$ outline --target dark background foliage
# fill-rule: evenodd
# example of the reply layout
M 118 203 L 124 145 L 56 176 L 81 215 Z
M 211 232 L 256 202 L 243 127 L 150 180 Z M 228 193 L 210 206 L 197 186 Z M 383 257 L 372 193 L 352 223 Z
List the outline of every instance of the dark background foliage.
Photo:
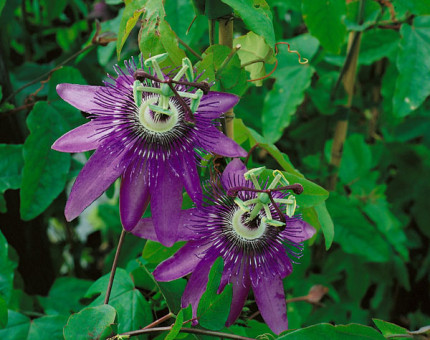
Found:
M 112 333 L 136 330 L 171 311 L 178 320 L 186 320 L 188 309 L 180 312 L 178 303 L 186 279 L 163 285 L 153 282 L 150 272 L 181 245 L 166 249 L 154 243 L 127 236 L 120 257 L 110 306 L 103 306 L 103 297 L 121 227 L 118 215 L 118 182 L 77 220 L 67 224 L 62 213 L 70 186 L 90 153 L 71 155 L 51 151 L 50 146 L 63 133 L 85 122 L 84 114 L 60 100 L 54 86 L 64 82 L 99 85 L 117 62 L 143 53 L 144 57 L 168 51 L 170 64 L 177 65 L 186 54 L 215 84 L 214 88 L 241 95 L 241 99 L 235 110 L 235 140 L 247 149 L 259 143 L 250 165 L 283 170 L 300 178 L 305 177 L 330 191 L 329 199 L 325 190 L 308 182 L 308 190 L 300 205 L 302 217 L 320 230 L 306 245 L 300 263 L 284 283 L 288 298 L 306 296 L 313 285 L 323 285 L 329 289 L 321 301 L 309 304 L 309 299 L 287 304 L 291 329 L 303 329 L 283 336 L 307 340 L 324 333 L 332 339 L 347 339 L 346 334 L 377 339 L 406 332 L 430 324 L 430 238 L 428 194 L 430 190 L 430 6 L 427 0 L 300 1 L 294 0 L 222 0 L 234 9 L 234 45 L 242 46 L 223 70 L 218 69 L 232 49 L 219 45 L 216 33 L 211 47 L 208 17 L 218 18 L 221 14 L 207 9 L 203 14 L 188 0 L 89 1 L 85 0 L 0 0 L 0 86 L 0 254 L 0 337 L 7 339 L 38 339 L 49 332 L 51 339 L 75 339 L 81 328 L 86 326 L 103 339 Z M 251 295 L 238 323 L 229 329 L 222 329 L 222 312 L 214 311 L 201 321 L 201 327 L 251 337 L 270 332 L 259 317 L 251 317 L 257 308 Z M 274 44 L 284 41 L 310 62 L 300 65 L 296 54 L 287 52 L 287 46 Z M 322 323 L 344 324 L 358 323 L 364 326 L 335 327 Z M 276 70 L 265 80 L 249 82 L 265 75 L 276 66 Z M 399 327 L 373 319 L 383 319 L 405 327 Z M 214 19 L 215 33 L 220 24 Z M 202 178 L 208 175 L 202 167 Z

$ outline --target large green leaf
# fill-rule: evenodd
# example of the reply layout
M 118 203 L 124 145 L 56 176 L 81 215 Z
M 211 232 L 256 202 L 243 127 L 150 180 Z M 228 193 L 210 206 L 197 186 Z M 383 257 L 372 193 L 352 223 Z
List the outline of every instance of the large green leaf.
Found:
M 385 338 L 378 332 L 374 329 L 370 327 L 357 324 L 342 325 L 334 326 L 330 324 L 318 324 L 291 332 L 283 336 L 279 337 L 279 339 L 294 340 L 361 340 L 384 340 Z
M 282 169 L 299 177 L 304 177 L 294 167 L 289 160 L 288 156 L 280 151 L 274 144 L 268 142 L 267 139 L 260 135 L 255 131 L 245 126 L 245 125 L 241 119 L 235 119 L 234 122 L 235 137 L 235 141 L 242 145 L 245 141 L 249 141 L 251 148 L 258 143 L 259 147 L 265 150 L 278 162 Z
M 120 60 L 120 54 L 123 47 L 131 31 L 135 26 L 143 12 L 143 9 L 147 1 L 148 0 L 126 0 L 125 3 L 125 8 L 122 16 L 117 39 L 117 56 Z M 157 14 L 152 18 L 152 12 L 149 16 L 150 21 L 148 23 L 153 29 L 155 26 Z
M 20 195 L 21 202 L 20 211 L 22 219 L 29 220 L 41 214 L 63 190 L 66 182 L 71 160 L 70 154 L 62 153 L 52 150 L 51 146 L 58 137 L 67 131 L 67 127 L 60 115 L 55 109 L 46 102 L 37 102 L 27 119 L 27 124 L 30 130 L 30 135 L 25 141 L 23 150 L 24 162 Z
M 430 16 L 416 17 L 412 26 L 404 23 L 400 31 L 402 38 L 400 42 L 400 49 L 397 59 L 397 68 L 399 72 L 394 93 L 393 102 L 393 108 L 394 114 L 400 117 L 406 116 L 419 107 L 430 93 L 430 58 L 426 57 L 430 54 Z
M 121 333 L 142 328 L 152 321 L 152 314 L 148 303 L 138 289 L 136 289 L 132 280 L 128 273 L 123 268 L 118 268 L 116 271 L 109 302 L 109 305 L 114 307 L 118 314 L 118 331 Z M 88 290 L 85 296 L 89 298 L 97 294 L 100 294 L 89 306 L 98 306 L 103 304 L 110 275 L 111 274 L 107 274 L 98 279 Z
M 25 315 L 9 310 L 8 315 L 9 322 L 5 329 L 0 330 L 0 339 L 17 340 L 44 340 L 49 333 L 49 339 L 56 340 L 63 340 L 63 327 L 67 321 L 67 316 L 62 315 L 50 316 L 46 316 L 31 320 Z
M 185 56 L 184 51 L 179 48 L 177 39 L 169 24 L 164 19 L 166 14 L 162 0 L 129 0 L 125 1 L 126 6 L 121 20 L 117 43 L 117 54 L 119 60 L 121 51 L 127 38 L 141 16 L 142 16 L 142 23 L 139 34 L 139 48 L 144 58 L 167 52 L 170 55 L 163 65 L 176 66 L 180 65 L 182 60 Z
M 325 238 L 325 242 L 326 250 L 330 248 L 334 238 L 334 225 L 331 217 L 327 210 L 325 202 L 323 202 L 319 204 L 314 206 L 316 212 L 318 217 L 319 222 L 321 225 L 322 230 Z
M 241 68 L 241 62 L 237 54 L 233 56 L 226 66 L 219 72 L 220 66 L 221 66 L 231 51 L 229 47 L 222 45 L 213 45 L 204 51 L 203 56 L 203 60 L 196 64 L 197 69 L 197 73 L 205 72 L 204 75 L 210 81 L 218 80 L 211 90 L 220 91 L 224 91 L 236 94 L 240 96 L 244 93 L 248 85 L 247 81 L 246 72 L 245 70 Z
M 213 330 L 221 330 L 225 325 L 230 309 L 232 294 L 232 285 L 225 286 L 223 293 L 217 294 L 217 291 L 220 283 L 223 270 L 223 261 L 220 256 L 215 262 L 210 271 L 207 287 L 205 292 L 202 296 L 199 303 L 198 308 L 199 323 L 204 327 Z
M 21 185 L 21 174 L 24 163 L 22 152 L 22 145 L 0 144 L 0 194 L 5 192 L 5 190 L 10 189 L 18 189 Z
M 393 335 L 404 334 L 408 334 L 408 330 L 402 327 L 392 323 L 378 319 L 373 319 L 373 321 L 377 327 L 382 333 L 385 337 L 390 337 L 390 339 Z M 401 339 L 399 338 L 393 338 L 396 339 Z
M 5 328 L 8 322 L 8 312 L 7 303 L 5 299 L 4 299 L 2 295 L 0 295 L 0 329 Z
M 290 124 L 291 118 L 295 113 L 298 105 L 304 100 L 304 93 L 311 83 L 311 78 L 314 72 L 314 67 L 300 65 L 298 66 L 285 67 L 277 71 L 278 77 L 274 86 L 265 99 L 262 117 L 263 129 L 263 134 L 270 142 L 274 143 L 280 139 L 285 128 Z
M 379 230 L 384 234 L 386 238 L 392 245 L 400 255 L 404 261 L 409 261 L 408 242 L 409 244 L 406 234 L 402 228 L 402 224 L 389 209 L 388 202 L 384 199 L 380 199 L 378 200 L 374 200 L 368 203 L 363 209 L 367 216 L 373 221 L 374 221 Z
M 68 315 L 72 313 L 77 312 L 84 307 L 79 301 L 84 295 L 90 286 L 92 282 L 87 280 L 84 280 L 72 277 L 59 277 L 54 283 L 51 288 L 47 297 L 40 297 L 39 300 L 46 314 L 55 314 Z
M 343 251 L 347 253 L 361 256 L 369 262 L 388 262 L 391 255 L 391 249 L 387 242 L 373 225 L 369 222 L 355 205 L 345 197 L 332 194 L 327 201 L 327 206 L 334 223 L 336 232 L 334 237 L 334 241 L 342 246 Z
M 347 30 L 343 21 L 346 14 L 346 2 L 343 0 L 329 0 L 325 1 L 303 0 L 302 5 L 302 9 L 303 17 L 307 27 L 312 35 L 316 37 L 327 51 L 332 53 L 339 54 L 345 41 Z
M 346 140 L 343 149 L 342 159 L 339 171 L 339 177 L 343 183 L 349 183 L 361 177 L 368 173 L 371 167 L 372 157 L 371 151 L 369 146 L 365 143 L 363 135 L 359 134 L 353 134 Z
M 374 30 L 365 31 L 362 36 L 358 61 L 359 64 L 369 65 L 385 57 L 392 59 L 396 54 L 398 47 L 400 36 L 398 32 L 394 30 L 372 29 Z
M 13 287 L 14 271 L 17 265 L 16 263 L 10 260 L 9 255 L 9 246 L 6 239 L 0 231 L 0 295 L 4 298 L 6 302 L 9 302 L 11 295 Z
M 264 40 L 261 36 L 259 36 L 252 32 L 250 32 L 247 34 L 234 39 L 233 44 L 235 45 L 240 44 L 241 48 L 239 49 L 238 54 L 242 66 L 246 64 L 250 65 L 245 66 L 245 70 L 249 72 L 251 79 L 255 79 L 260 78 L 266 75 L 265 64 L 269 63 L 270 64 L 274 63 L 276 59 L 275 59 L 274 55 L 273 50 Z M 262 85 L 263 81 L 261 80 L 252 83 L 258 86 Z M 258 60 L 259 62 L 251 64 L 248 63 Z
M 221 0 L 225 3 L 232 7 L 235 11 L 241 18 L 247 27 L 249 29 L 259 35 L 264 37 L 267 43 L 273 48 L 275 44 L 275 35 L 272 20 L 272 14 L 269 6 L 265 0 Z
M 393 0 L 394 6 L 396 9 L 396 13 L 403 14 L 406 12 L 409 12 L 416 15 L 429 15 L 430 13 L 430 8 L 429 4 L 427 0 Z
M 88 307 L 76 314 L 71 315 L 64 329 L 64 340 L 87 340 L 98 339 L 103 340 L 116 334 L 116 324 L 115 326 L 116 313 L 115 308 L 109 305 L 102 305 L 94 307 Z

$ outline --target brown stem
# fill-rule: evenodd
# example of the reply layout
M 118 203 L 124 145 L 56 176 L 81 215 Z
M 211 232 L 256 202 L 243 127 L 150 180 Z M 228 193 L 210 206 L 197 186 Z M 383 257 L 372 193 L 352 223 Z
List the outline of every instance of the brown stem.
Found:
M 348 127 L 348 112 L 352 104 L 357 64 L 360 46 L 362 32 L 351 32 L 349 37 L 347 55 L 344 66 L 343 67 L 339 79 L 332 92 L 332 97 L 333 99 L 340 79 L 342 79 L 345 91 L 348 95 L 348 100 L 346 105 L 345 105 L 347 112 L 346 116 L 341 118 L 336 124 L 333 143 L 332 146 L 330 164 L 333 168 L 333 172 L 329 179 L 328 186 L 329 190 L 335 190 L 338 176 L 338 170 L 341 163 L 343 147 L 346 138 Z M 358 23 L 361 23 L 364 10 L 364 0 L 360 0 L 360 10 L 358 19 Z
M 232 49 L 233 45 L 233 21 L 230 17 L 226 19 L 220 19 L 219 22 L 218 36 L 219 38 L 219 44 L 227 46 Z M 231 109 L 224 113 L 225 121 L 225 133 L 229 138 L 234 139 L 234 117 L 235 117 L 233 109 Z
M 94 47 L 95 46 L 94 44 L 90 44 L 84 48 L 73 54 L 73 55 L 66 59 L 54 68 L 31 81 L 31 82 L 25 84 L 12 93 L 12 94 L 5 99 L 4 102 L 8 102 L 13 97 L 24 89 L 48 77 L 54 72 L 59 69 L 66 64 L 74 59 L 81 54 Z
M 124 228 L 121 233 L 120 237 L 113 262 L 110 276 L 108 285 L 104 302 L 104 304 L 108 304 L 113 284 L 115 274 L 118 262 L 118 260 L 120 252 L 124 239 L 126 232 Z
M 186 328 L 181 328 L 179 332 L 186 333 L 195 334 L 199 334 L 217 337 L 222 338 L 238 340 L 256 340 L 253 338 L 251 338 L 232 334 L 206 330 L 202 329 Z M 122 333 L 117 336 L 135 336 L 155 332 L 165 331 L 169 331 L 172 329 L 172 325 L 167 327 L 161 327 L 148 329 L 144 329 L 133 331 Z
M 166 315 L 158 319 L 144 327 L 143 329 L 150 329 L 162 323 L 172 317 L 174 314 L 170 312 Z
M 203 60 L 203 58 L 187 44 L 181 39 L 177 36 L 176 36 L 179 43 L 183 46 L 192 54 L 197 58 L 200 60 Z

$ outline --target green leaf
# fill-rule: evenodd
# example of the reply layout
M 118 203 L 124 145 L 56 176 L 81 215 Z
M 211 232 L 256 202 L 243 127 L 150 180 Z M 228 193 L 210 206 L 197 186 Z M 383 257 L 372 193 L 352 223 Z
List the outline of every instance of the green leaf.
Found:
M 403 13 L 407 11 L 413 14 L 418 15 L 429 15 L 430 13 L 430 8 L 429 4 L 427 0 L 393 0 L 394 4 L 394 6 L 396 9 L 396 13 L 398 12 Z
M 128 273 L 123 268 L 118 268 L 116 271 L 109 301 L 109 305 L 114 307 L 118 314 L 118 331 L 121 333 L 142 328 L 152 321 L 152 315 L 149 304 L 144 298 L 140 291 L 136 289 L 132 280 Z M 110 276 L 110 274 L 106 274 L 93 283 L 85 295 L 88 299 L 96 294 L 101 294 L 89 305 L 92 306 L 103 305 Z
M 232 285 L 225 286 L 223 293 L 217 294 L 217 291 L 220 283 L 223 270 L 223 261 L 220 256 L 215 262 L 210 270 L 208 282 L 206 290 L 202 296 L 199 303 L 198 308 L 199 323 L 204 327 L 215 331 L 220 330 L 225 327 L 225 323 L 229 314 L 232 296 Z
M 3 9 L 6 3 L 6 0 L 0 0 L 0 16 L 1 14 Z M 1 100 L 1 95 L 0 98 Z
M 49 83 L 48 101 L 53 101 L 58 100 L 63 101 L 58 94 L 56 90 L 56 86 L 61 83 L 65 83 L 82 84 L 82 85 L 86 84 L 86 80 L 82 76 L 78 69 L 70 66 L 65 66 L 53 72 L 50 78 Z
M 8 189 L 16 189 L 20 188 L 22 176 L 21 175 L 24 162 L 22 153 L 23 145 L 0 144 L 0 194 L 5 192 Z
M 31 320 L 26 316 L 11 310 L 8 310 L 8 323 L 6 328 L 0 330 L 0 339 L 17 340 L 45 340 L 48 333 L 49 335 L 49 340 L 63 340 L 63 327 L 67 321 L 67 316 L 62 315 L 50 316 L 45 316 Z
M 5 299 L 0 295 L 0 329 L 5 328 L 8 323 L 8 312 L 7 303 Z
M 399 117 L 403 117 L 408 115 L 419 107 L 430 93 L 430 58 L 426 57 L 430 54 L 430 16 L 425 17 L 419 17 L 415 18 L 413 27 L 407 24 L 402 25 L 400 32 L 402 38 L 400 42 L 400 48 L 397 59 L 397 68 L 399 72 L 394 93 L 393 102 L 393 110 L 395 115 Z
M 112 336 L 117 333 L 115 324 L 116 314 L 115 308 L 109 305 L 101 305 L 94 307 L 88 307 L 76 314 L 71 315 L 64 329 L 64 340 L 76 340 L 107 339 L 107 337 Z
M 176 251 L 184 245 L 184 242 L 179 242 L 175 243 L 172 247 L 166 247 L 159 243 L 154 241 L 148 240 L 146 243 L 142 253 L 142 257 L 149 263 L 154 264 L 158 264 L 165 260 L 171 256 L 176 253 Z
M 67 321 L 68 316 L 64 315 L 57 315 L 53 316 L 45 316 L 40 318 L 34 319 L 30 322 L 30 329 L 28 335 L 28 340 L 45 340 L 49 333 L 49 340 L 63 340 L 63 328 Z
M 267 151 L 279 164 L 284 170 L 297 176 L 303 177 L 293 166 L 289 160 L 288 156 L 280 151 L 274 144 L 268 142 L 267 140 L 252 129 L 246 127 L 241 119 L 235 119 L 234 122 L 235 137 L 235 141 L 241 144 L 248 140 L 249 140 L 251 148 L 258 143 L 259 147 Z
M 27 124 L 30 130 L 30 135 L 25 141 L 23 150 L 24 162 L 20 195 L 21 202 L 20 211 L 23 220 L 29 220 L 41 214 L 63 190 L 66 182 L 71 160 L 70 154 L 61 153 L 50 149 L 55 140 L 68 130 L 58 112 L 46 102 L 37 102 L 27 119 Z
M 174 324 L 172 328 L 169 332 L 165 338 L 165 340 L 174 340 L 179 333 L 180 329 L 181 329 L 184 317 L 183 314 L 183 310 L 181 309 L 176 317 L 175 323 Z
M 40 4 L 44 9 L 43 13 L 45 14 L 48 21 L 51 21 L 59 17 L 59 15 L 63 13 L 66 6 L 67 6 L 68 0 L 40 0 Z
M 258 35 L 263 36 L 269 46 L 274 50 L 275 40 L 275 35 L 272 20 L 272 14 L 269 6 L 265 0 L 223 0 L 221 1 L 232 7 L 237 14 L 241 17 L 247 28 Z
M 347 30 L 343 20 L 346 14 L 346 4 L 344 0 L 329 0 L 325 1 L 303 0 L 302 7 L 303 18 L 307 27 L 312 35 L 318 39 L 323 47 L 329 52 L 339 54 L 345 41 Z
M 8 323 L 6 328 L 0 330 L 0 339 L 17 340 L 23 340 L 27 339 L 30 327 L 30 319 L 26 316 L 15 311 L 9 310 L 8 313 Z
M 342 325 L 334 326 L 330 324 L 319 324 L 294 331 L 278 338 L 280 340 L 286 339 L 287 340 L 357 340 L 385 340 L 385 338 L 378 332 L 374 329 L 370 327 L 357 324 Z
M 247 34 L 234 39 L 233 44 L 235 46 L 240 43 L 241 47 L 238 52 L 238 55 L 240 59 L 242 66 L 250 62 L 254 61 L 259 60 L 259 62 L 245 66 L 245 70 L 250 73 L 250 79 L 256 79 L 262 77 L 266 75 L 265 64 L 269 63 L 270 64 L 274 63 L 276 60 L 274 56 L 273 49 L 268 45 L 266 43 L 262 37 L 257 35 L 251 31 Z M 252 83 L 257 86 L 261 86 L 264 82 L 261 80 Z
M 7 303 L 10 299 L 13 288 L 14 271 L 18 264 L 9 259 L 9 246 L 6 239 L 0 231 L 0 296 L 4 298 Z
M 286 127 L 290 124 L 291 118 L 296 112 L 297 106 L 301 104 L 304 98 L 304 93 L 311 83 L 311 78 L 314 72 L 314 67 L 300 65 L 299 66 L 285 67 L 276 71 L 279 75 L 273 88 L 266 96 L 262 115 L 263 131 L 264 136 L 272 143 L 278 141 L 281 137 Z
M 77 312 L 84 307 L 79 301 L 84 295 L 92 283 L 91 281 L 70 277 L 59 277 L 54 283 L 51 288 L 47 297 L 39 297 L 39 301 L 43 308 L 46 314 L 57 314 L 68 315 Z
M 339 171 L 339 177 L 343 183 L 349 183 L 363 176 L 368 173 L 371 167 L 371 162 L 372 156 L 370 148 L 364 140 L 364 136 L 360 134 L 354 134 L 346 139 L 343 149 L 342 159 Z
M 332 194 L 327 201 L 327 206 L 334 223 L 336 232 L 334 237 L 334 241 L 342 246 L 343 251 L 347 253 L 361 256 L 369 262 L 388 262 L 391 256 L 391 251 L 389 246 L 385 240 L 374 226 L 370 223 L 353 203 L 345 197 Z
M 165 299 L 168 307 L 171 312 L 176 313 L 181 309 L 181 297 L 185 289 L 187 283 L 186 279 L 181 278 L 176 280 L 168 282 L 161 282 L 155 281 L 155 282 L 159 288 Z
M 400 36 L 398 32 L 393 30 L 372 29 L 374 30 L 365 31 L 362 36 L 360 47 L 360 51 L 358 60 L 358 64 L 369 65 L 385 57 L 392 59 L 396 54 L 398 47 Z
M 325 202 L 319 204 L 314 206 L 316 212 L 318 216 L 318 219 L 321 225 L 322 230 L 325 238 L 325 242 L 326 250 L 330 248 L 334 238 L 334 225 L 330 215 L 327 210 Z
M 408 334 L 408 330 L 402 327 L 389 322 L 378 319 L 373 318 L 372 320 L 384 336 L 392 338 L 393 335 L 402 334 Z
M 379 200 L 374 200 L 365 205 L 363 210 L 370 219 L 374 221 L 379 230 L 384 234 L 386 238 L 392 245 L 400 255 L 404 261 L 409 261 L 408 240 L 406 234 L 402 228 L 402 224 L 389 209 L 388 202 L 384 199 L 377 199 Z
M 125 3 L 125 7 L 124 11 L 122 15 L 120 26 L 118 33 L 117 42 L 117 56 L 119 61 L 121 51 L 132 29 L 133 29 L 143 12 L 144 7 L 147 1 L 148 0 L 126 0 Z M 151 18 L 152 13 L 150 15 L 151 20 L 148 24 L 153 28 L 155 27 L 156 18 L 156 14 Z

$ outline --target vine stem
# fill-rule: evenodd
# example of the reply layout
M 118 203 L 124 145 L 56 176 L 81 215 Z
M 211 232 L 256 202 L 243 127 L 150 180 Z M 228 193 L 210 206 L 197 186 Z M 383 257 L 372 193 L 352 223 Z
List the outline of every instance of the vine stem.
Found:
M 68 58 L 66 59 L 54 68 L 38 77 L 22 86 L 15 91 L 4 100 L 4 102 L 7 102 L 17 94 L 26 88 L 48 77 L 54 72 L 77 57 L 81 54 L 87 51 L 95 46 L 96 45 L 92 43 L 78 51 Z
M 200 329 L 188 328 L 181 328 L 179 332 L 186 333 L 195 334 L 199 334 L 217 337 L 229 339 L 240 340 L 255 340 L 254 338 L 250 338 L 233 334 L 219 332 Z M 173 325 L 171 326 L 146 329 L 142 329 L 128 332 L 117 335 L 117 336 L 135 336 L 155 332 L 165 331 L 169 331 L 172 329 Z M 110 338 L 113 339 L 115 338 Z
M 203 59 L 200 54 L 199 54 L 194 50 L 186 43 L 180 38 L 177 35 L 176 37 L 179 43 L 183 46 L 192 54 L 201 61 Z
M 219 40 L 219 44 L 227 46 L 230 48 L 233 48 L 233 22 L 232 18 L 220 18 L 219 21 L 218 36 Z M 225 132 L 227 136 L 232 139 L 234 138 L 234 113 L 233 108 L 224 113 L 225 119 Z
M 331 153 L 330 164 L 335 172 L 329 177 L 328 190 L 335 190 L 338 177 L 338 170 L 340 166 L 342 158 L 342 152 L 348 129 L 349 113 L 349 109 L 351 108 L 354 91 L 354 86 L 356 75 L 356 71 L 359 52 L 362 32 L 351 32 L 349 36 L 348 46 L 346 59 L 338 80 L 332 92 L 331 97 L 333 98 L 341 79 L 348 97 L 348 101 L 345 107 L 346 114 L 336 123 Z M 363 20 L 364 6 L 365 0 L 360 0 L 360 9 L 357 22 L 360 24 Z
M 118 260 L 121 248 L 123 244 L 124 239 L 126 232 L 124 228 L 121 233 L 120 237 L 116 251 L 111 271 L 108 285 L 104 302 L 104 304 L 108 304 L 113 284 L 115 274 L 118 262 Z

